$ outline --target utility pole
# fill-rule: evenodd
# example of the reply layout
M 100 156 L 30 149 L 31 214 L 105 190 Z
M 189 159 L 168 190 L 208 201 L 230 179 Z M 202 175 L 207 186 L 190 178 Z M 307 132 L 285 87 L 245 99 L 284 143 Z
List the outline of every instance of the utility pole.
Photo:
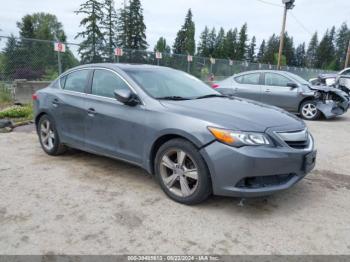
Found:
M 286 24 L 287 11 L 293 8 L 295 0 L 282 0 L 282 2 L 284 5 L 284 11 L 282 24 L 282 28 L 280 37 L 280 41 L 278 57 L 277 69 L 279 70 L 281 67 L 281 62 L 282 54 L 284 43 L 285 28 Z
M 347 52 L 345 63 L 345 67 L 343 68 L 347 68 L 349 66 L 350 58 L 350 38 L 349 41 Z

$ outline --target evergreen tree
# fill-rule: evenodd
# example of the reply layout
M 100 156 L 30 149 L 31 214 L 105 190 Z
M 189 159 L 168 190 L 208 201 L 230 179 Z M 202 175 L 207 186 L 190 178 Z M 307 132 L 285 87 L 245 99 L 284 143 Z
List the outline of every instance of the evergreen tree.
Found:
M 278 54 L 279 46 L 279 37 L 274 34 L 269 38 L 269 39 L 267 42 L 262 62 L 265 63 L 273 64 L 277 61 L 275 61 L 276 54 Z
M 349 41 L 350 41 L 350 30 L 347 25 L 346 23 L 343 23 L 337 32 L 336 39 L 335 38 L 336 45 L 337 65 L 337 70 L 341 69 L 344 65 Z
M 256 44 L 256 39 L 254 35 L 249 46 L 248 53 L 247 52 L 247 57 L 248 61 L 253 62 L 257 61 L 256 60 L 255 52 Z
M 198 55 L 205 57 L 209 57 L 210 53 L 209 52 L 210 45 L 209 47 L 210 42 L 209 35 L 209 29 L 206 25 L 205 28 L 203 32 L 202 32 L 200 36 L 200 40 L 198 45 L 198 49 L 197 51 Z
M 283 54 L 284 55 L 286 60 L 286 64 L 291 66 L 295 66 L 295 48 L 294 46 L 293 37 L 289 37 L 288 33 L 286 32 L 284 37 L 284 41 Z
M 102 61 L 103 46 L 105 41 L 103 32 L 101 30 L 101 26 L 104 18 L 103 9 L 103 4 L 98 0 L 87 0 L 85 3 L 81 4 L 79 10 L 74 12 L 77 14 L 83 14 L 86 16 L 80 21 L 80 26 L 85 27 L 85 31 L 80 32 L 74 37 L 76 38 L 80 37 L 84 38 L 78 50 L 81 56 L 81 59 L 83 63 L 99 62 Z
M 3 51 L 4 59 L 3 64 L 4 62 L 4 70 L 5 78 L 12 80 L 14 77 L 16 70 L 16 68 L 18 68 L 26 61 L 23 61 L 19 55 L 20 55 L 19 48 L 16 38 L 12 35 L 8 39 L 6 43 L 5 47 Z
M 108 58 L 111 59 L 114 57 L 114 50 L 116 46 L 117 40 L 116 42 L 117 31 L 116 33 L 117 23 L 117 16 L 116 11 L 114 5 L 114 0 L 105 0 L 104 5 L 104 9 L 105 15 L 103 21 L 102 19 L 102 24 L 104 28 L 107 44 L 105 49 L 105 53 Z
M 327 30 L 324 35 L 318 47 L 316 52 L 317 58 L 316 66 L 319 68 L 326 69 L 335 70 L 336 64 L 335 66 L 336 60 L 333 53 L 335 52 L 334 43 L 335 30 L 334 26 L 331 30 Z
M 212 56 L 215 50 L 216 44 L 216 37 L 217 39 L 216 29 L 213 27 L 209 34 L 208 41 L 209 39 L 208 47 L 209 45 L 209 56 Z
M 259 50 L 257 56 L 257 61 L 260 63 L 262 63 L 264 58 L 265 52 L 266 47 L 265 40 L 263 40 L 259 48 Z
M 120 11 L 118 22 L 118 46 L 128 49 L 141 50 L 146 50 L 148 46 L 146 39 L 146 26 L 144 22 L 143 10 L 141 4 L 140 0 L 130 0 L 129 5 L 124 7 Z
M 178 33 L 173 46 L 173 52 L 179 54 L 183 54 L 187 53 L 193 55 L 195 52 L 196 47 L 195 46 L 195 25 L 192 19 L 193 17 L 191 9 L 189 9 L 185 19 L 185 23 L 184 24 Z
M 247 43 L 248 39 L 247 30 L 247 24 L 245 23 L 241 28 L 239 34 L 239 36 L 237 46 L 236 59 L 241 60 L 245 60 L 247 51 Z
M 236 41 L 237 33 L 237 29 L 233 30 L 232 29 L 227 32 L 224 43 L 224 48 L 225 58 L 234 59 L 235 57 Z
M 166 39 L 162 37 L 160 37 L 156 44 L 156 46 L 154 48 L 155 53 L 157 51 L 161 52 L 170 53 L 170 48 L 167 44 Z
M 310 67 L 311 68 L 316 67 L 317 60 L 318 39 L 318 35 L 317 32 L 315 32 L 310 41 L 307 49 L 306 56 L 306 66 Z
M 223 28 L 221 27 L 215 40 L 215 49 L 214 47 L 213 57 L 218 58 L 226 58 L 225 55 L 224 45 L 225 41 L 225 32 Z
M 301 67 L 305 67 L 306 65 L 306 56 L 305 43 L 303 43 L 297 46 L 295 53 L 295 66 Z

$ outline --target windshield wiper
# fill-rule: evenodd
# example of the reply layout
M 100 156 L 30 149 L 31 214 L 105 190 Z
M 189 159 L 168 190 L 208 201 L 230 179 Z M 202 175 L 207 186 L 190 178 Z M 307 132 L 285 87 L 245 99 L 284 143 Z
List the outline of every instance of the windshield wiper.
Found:
M 215 97 L 223 97 L 227 98 L 229 96 L 218 94 L 207 94 L 209 95 L 205 95 L 194 98 L 197 99 L 201 99 Z
M 166 96 L 162 97 L 158 97 L 155 99 L 164 100 L 190 100 L 190 98 L 187 98 L 179 96 Z

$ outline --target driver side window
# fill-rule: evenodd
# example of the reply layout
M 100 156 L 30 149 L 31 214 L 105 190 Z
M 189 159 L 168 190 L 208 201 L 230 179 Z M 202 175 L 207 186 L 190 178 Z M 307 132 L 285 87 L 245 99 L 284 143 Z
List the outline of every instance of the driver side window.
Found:
M 114 91 L 117 89 L 123 89 L 128 90 L 129 88 L 125 81 L 119 77 L 119 76 L 112 72 L 107 70 L 101 69 L 96 69 L 94 72 L 92 84 L 92 88 L 91 93 L 94 95 L 102 96 L 105 97 L 114 98 Z
M 265 73 L 265 85 L 272 86 L 283 86 L 283 87 L 287 86 L 287 84 L 292 82 L 292 81 L 285 77 L 281 75 L 273 73 Z

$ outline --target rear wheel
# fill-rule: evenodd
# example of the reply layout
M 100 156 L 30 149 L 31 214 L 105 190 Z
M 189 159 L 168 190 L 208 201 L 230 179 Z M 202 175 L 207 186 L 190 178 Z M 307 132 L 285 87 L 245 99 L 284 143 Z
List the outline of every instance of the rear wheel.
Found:
M 164 192 L 172 199 L 181 203 L 190 205 L 199 203 L 207 199 L 211 192 L 211 186 L 208 169 L 205 162 L 196 148 L 188 141 L 181 139 L 174 139 L 167 142 L 161 146 L 157 153 L 155 161 L 155 172 L 158 180 Z
M 312 100 L 307 100 L 309 101 L 306 101 L 301 104 L 299 112 L 303 119 L 310 120 L 315 120 L 320 118 L 321 114 L 321 112 L 317 109 L 316 104 L 316 102 Z
M 65 152 L 66 148 L 63 144 L 60 143 L 60 140 L 52 118 L 47 115 L 43 115 L 40 119 L 38 123 L 38 132 L 40 143 L 42 147 L 42 148 L 47 154 L 52 155 L 57 155 L 61 154 Z

